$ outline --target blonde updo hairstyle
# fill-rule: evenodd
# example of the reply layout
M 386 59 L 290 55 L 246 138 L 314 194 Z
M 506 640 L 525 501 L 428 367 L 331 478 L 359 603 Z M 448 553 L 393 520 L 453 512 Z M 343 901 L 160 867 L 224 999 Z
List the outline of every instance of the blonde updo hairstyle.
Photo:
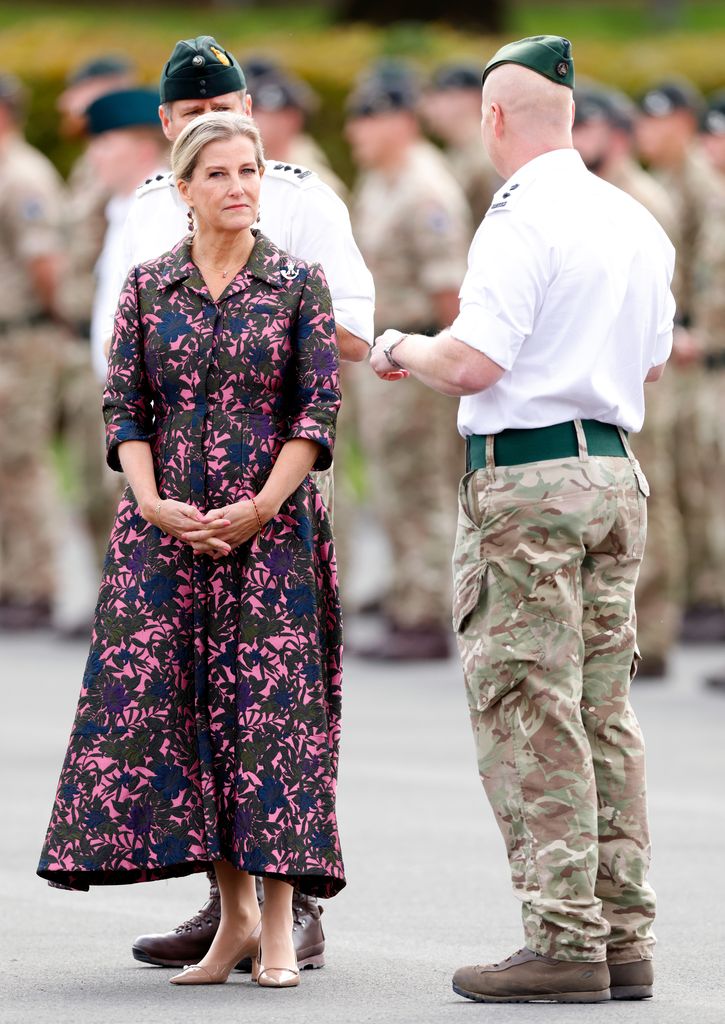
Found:
M 257 166 L 261 169 L 264 164 L 264 151 L 261 137 L 258 127 L 250 117 L 241 114 L 222 112 L 210 112 L 199 117 L 186 126 L 174 143 L 171 154 L 171 168 L 176 180 L 188 182 L 193 175 L 202 152 L 207 145 L 213 142 L 230 140 L 237 137 L 248 138 L 253 144 Z

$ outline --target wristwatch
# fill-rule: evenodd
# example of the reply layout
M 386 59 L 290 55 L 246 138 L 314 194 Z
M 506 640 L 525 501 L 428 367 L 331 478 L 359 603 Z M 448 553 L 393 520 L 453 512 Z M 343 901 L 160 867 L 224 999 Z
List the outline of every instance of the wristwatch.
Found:
M 393 350 L 406 338 L 409 336 L 409 332 L 401 335 L 398 339 L 394 341 L 384 348 L 383 352 L 390 365 L 395 369 L 403 370 L 404 368 L 392 355 Z

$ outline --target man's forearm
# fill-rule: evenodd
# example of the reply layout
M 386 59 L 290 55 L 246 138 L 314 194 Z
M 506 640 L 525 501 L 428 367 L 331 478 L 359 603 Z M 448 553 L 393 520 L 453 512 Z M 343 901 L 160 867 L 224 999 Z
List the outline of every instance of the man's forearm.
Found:
M 336 322 L 336 333 L 338 346 L 341 359 L 350 362 L 360 362 L 367 358 L 370 351 L 370 346 L 366 341 L 349 331 L 338 322 Z
M 461 397 L 478 393 L 495 383 L 503 373 L 502 369 L 481 353 L 452 337 L 447 329 L 433 337 L 412 334 L 405 337 L 392 351 L 393 359 L 428 387 L 453 397 Z M 383 349 L 387 346 L 384 336 L 376 344 L 376 349 Z M 376 353 L 376 372 L 382 364 L 380 353 Z

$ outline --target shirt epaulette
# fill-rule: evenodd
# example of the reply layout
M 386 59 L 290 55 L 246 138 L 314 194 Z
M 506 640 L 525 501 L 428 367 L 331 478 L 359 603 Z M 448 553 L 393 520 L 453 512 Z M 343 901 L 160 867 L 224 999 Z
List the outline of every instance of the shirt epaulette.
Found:
M 136 190 L 136 196 L 139 198 L 155 190 L 171 187 L 174 187 L 173 173 L 169 172 L 164 174 L 158 174 L 145 180 Z
M 487 211 L 487 215 L 500 211 L 510 209 L 514 206 L 519 194 L 520 185 L 515 181 L 502 187 L 493 197 L 491 205 Z
M 286 181 L 299 188 L 308 188 L 318 185 L 321 180 L 316 172 L 310 169 L 294 164 L 271 160 L 266 162 L 265 173 L 272 178 Z

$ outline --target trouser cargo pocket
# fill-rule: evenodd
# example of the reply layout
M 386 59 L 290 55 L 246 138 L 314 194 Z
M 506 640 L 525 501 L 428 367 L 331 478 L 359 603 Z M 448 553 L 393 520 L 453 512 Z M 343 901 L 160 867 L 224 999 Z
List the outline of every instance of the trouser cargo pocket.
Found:
M 455 580 L 453 622 L 463 669 L 469 705 L 472 710 L 485 711 L 514 688 L 540 661 L 543 655 L 541 643 L 534 630 L 530 614 L 516 603 L 507 592 L 498 567 L 486 560 L 473 566 L 459 566 Z

